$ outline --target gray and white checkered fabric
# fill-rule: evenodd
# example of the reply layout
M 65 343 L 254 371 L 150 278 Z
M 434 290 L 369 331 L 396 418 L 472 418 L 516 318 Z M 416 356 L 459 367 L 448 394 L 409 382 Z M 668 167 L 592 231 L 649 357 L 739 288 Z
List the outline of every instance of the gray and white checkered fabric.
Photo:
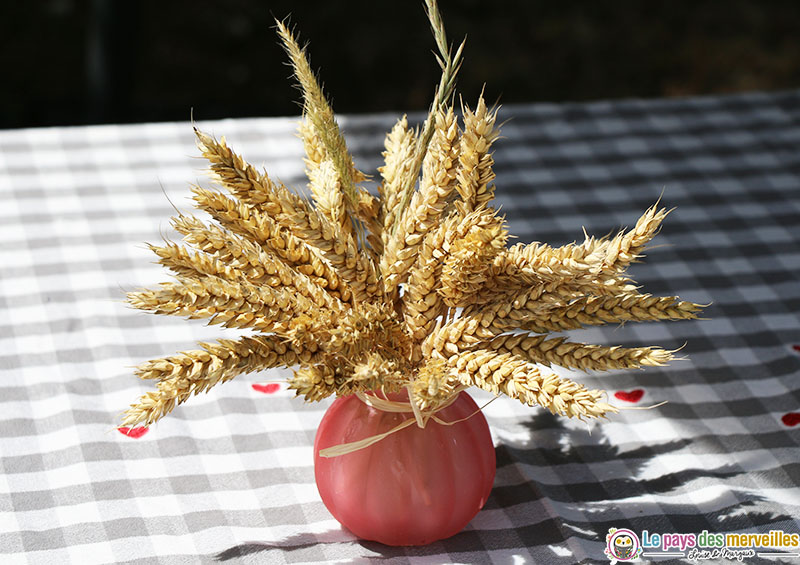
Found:
M 646 261 L 631 271 L 647 292 L 706 303 L 708 320 L 583 330 L 572 337 L 586 342 L 681 347 L 688 358 L 661 369 L 576 376 L 591 387 L 609 389 L 611 402 L 624 407 L 669 402 L 653 410 L 630 410 L 588 427 L 502 398 L 486 408 L 497 450 L 498 470 L 492 497 L 466 530 L 450 539 L 419 548 L 393 548 L 357 540 L 330 516 L 317 495 L 313 474 L 312 440 L 327 403 L 305 405 L 282 387 L 270 395 L 251 386 L 287 377 L 281 370 L 241 377 L 185 404 L 139 439 L 116 431 L 119 413 L 149 387 L 132 376 L 131 366 L 225 333 L 223 329 L 135 312 L 122 304 L 123 291 L 164 280 L 165 274 L 142 243 L 168 235 L 172 204 L 189 211 L 189 181 L 204 182 L 189 123 L 0 131 L 0 563 L 306 563 L 390 559 L 394 563 L 601 563 L 609 527 L 655 532 L 800 532 L 800 121 L 799 91 L 709 98 L 506 107 L 500 119 L 509 119 L 495 153 L 498 201 L 519 240 L 563 244 L 583 237 L 581 227 L 598 236 L 631 224 L 661 196 L 664 206 L 675 206 Z M 249 119 L 199 124 L 290 185 L 303 186 L 301 150 L 292 119 Z M 391 116 L 359 116 L 341 120 L 359 165 L 369 172 L 379 165 L 384 133 L 394 123 Z M 635 404 L 615 397 L 615 392 L 644 392 Z M 747 562 L 776 562 L 776 558 L 756 558 Z

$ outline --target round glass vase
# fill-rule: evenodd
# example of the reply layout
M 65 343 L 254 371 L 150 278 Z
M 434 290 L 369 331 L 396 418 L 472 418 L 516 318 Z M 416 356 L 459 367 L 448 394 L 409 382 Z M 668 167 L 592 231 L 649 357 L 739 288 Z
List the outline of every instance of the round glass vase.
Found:
M 386 433 L 415 415 L 408 413 L 387 412 L 369 406 L 355 395 L 337 398 L 325 413 L 317 432 L 314 446 L 316 483 L 324 504 L 337 520 L 359 538 L 394 546 L 422 545 L 452 536 L 462 530 L 484 505 L 491 491 L 496 469 L 496 457 L 488 425 L 485 418 L 469 395 L 462 391 L 452 404 L 436 412 L 436 419 L 430 418 L 423 429 L 414 423 L 391 434 L 374 444 L 356 451 L 331 457 L 320 456 L 320 450 Z M 407 402 L 406 391 L 387 395 L 389 400 Z

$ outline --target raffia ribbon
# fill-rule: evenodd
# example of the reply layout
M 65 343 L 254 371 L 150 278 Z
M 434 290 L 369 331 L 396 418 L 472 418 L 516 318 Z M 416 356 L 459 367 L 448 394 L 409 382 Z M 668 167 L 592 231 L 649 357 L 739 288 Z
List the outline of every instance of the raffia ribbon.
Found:
M 364 449 L 381 441 L 387 437 L 402 430 L 416 423 L 419 428 L 425 428 L 430 419 L 441 425 L 451 426 L 471 418 L 483 410 L 488 403 L 464 418 L 449 422 L 445 421 L 438 417 L 436 413 L 452 404 L 466 387 L 459 387 L 445 400 L 433 408 L 423 411 L 411 400 L 410 387 L 409 389 L 409 401 L 394 401 L 360 392 L 356 393 L 357 397 L 367 405 L 380 411 L 399 413 L 413 413 L 414 417 L 405 420 L 386 432 L 368 437 L 358 441 L 340 444 L 319 450 L 319 456 L 327 458 L 336 457 Z

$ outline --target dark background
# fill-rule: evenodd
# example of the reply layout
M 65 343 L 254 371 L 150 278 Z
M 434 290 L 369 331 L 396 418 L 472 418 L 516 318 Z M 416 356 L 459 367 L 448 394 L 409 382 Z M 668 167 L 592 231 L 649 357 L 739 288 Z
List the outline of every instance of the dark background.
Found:
M 188 120 L 191 107 L 199 119 L 247 116 L 296 115 L 298 94 L 288 79 L 290 73 L 272 27 L 274 17 L 290 16 L 302 40 L 310 40 L 311 65 L 319 70 L 338 113 L 424 110 L 439 75 L 431 51 L 434 47 L 421 1 L 262 1 L 44 0 L 36 2 L 4 2 L 0 10 L 0 128 L 116 122 Z M 800 3 L 796 1 L 585 1 L 439 0 L 451 42 L 469 36 L 458 89 L 471 104 L 485 83 L 487 99 L 510 103 L 636 97 L 663 97 L 800 87 Z

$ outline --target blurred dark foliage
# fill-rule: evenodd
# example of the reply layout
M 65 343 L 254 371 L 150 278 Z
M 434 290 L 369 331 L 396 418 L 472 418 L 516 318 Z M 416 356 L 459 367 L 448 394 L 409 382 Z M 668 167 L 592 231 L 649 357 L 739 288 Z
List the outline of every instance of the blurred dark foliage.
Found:
M 191 107 L 199 118 L 298 114 L 298 92 L 291 87 L 288 68 L 273 29 L 273 17 L 290 17 L 302 40 L 310 40 L 312 66 L 319 70 L 338 113 L 421 110 L 427 106 L 438 77 L 431 37 L 421 2 L 228 0 L 211 2 L 132 0 L 44 0 L 36 2 L 3 2 L 0 12 L 0 56 L 3 70 L 0 82 L 0 127 L 173 120 L 187 120 Z M 510 103 L 634 97 L 658 97 L 800 87 L 800 2 L 745 0 L 571 2 L 439 0 L 451 41 L 469 36 L 459 86 L 465 101 L 473 102 L 485 84 L 487 99 Z

